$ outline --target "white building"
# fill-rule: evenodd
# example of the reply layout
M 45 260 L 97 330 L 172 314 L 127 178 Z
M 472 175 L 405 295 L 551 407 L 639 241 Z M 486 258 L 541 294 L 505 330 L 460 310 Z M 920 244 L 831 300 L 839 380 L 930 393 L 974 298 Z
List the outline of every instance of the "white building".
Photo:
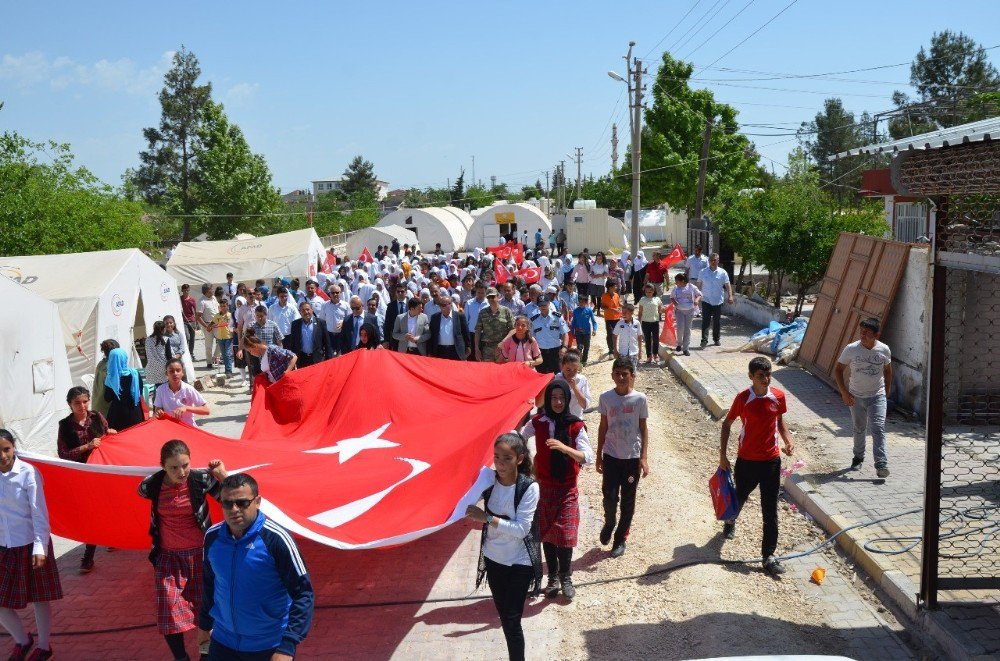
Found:
M 341 177 L 331 179 L 315 180 L 311 182 L 313 186 L 313 199 L 318 199 L 319 196 L 334 191 L 340 191 L 344 180 Z M 388 196 L 389 190 L 389 186 L 388 182 L 381 180 L 376 180 L 378 188 L 378 201 L 382 201 Z

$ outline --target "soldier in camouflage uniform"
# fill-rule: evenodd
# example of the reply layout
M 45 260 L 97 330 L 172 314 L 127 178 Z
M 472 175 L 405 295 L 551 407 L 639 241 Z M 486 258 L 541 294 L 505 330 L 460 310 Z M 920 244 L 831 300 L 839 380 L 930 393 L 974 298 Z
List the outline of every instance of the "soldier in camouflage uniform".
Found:
M 479 314 L 475 329 L 475 344 L 476 360 L 483 362 L 494 362 L 498 345 L 513 328 L 514 321 L 511 311 L 505 307 L 499 305 L 497 288 L 490 287 L 487 292 L 488 307 L 482 309 Z

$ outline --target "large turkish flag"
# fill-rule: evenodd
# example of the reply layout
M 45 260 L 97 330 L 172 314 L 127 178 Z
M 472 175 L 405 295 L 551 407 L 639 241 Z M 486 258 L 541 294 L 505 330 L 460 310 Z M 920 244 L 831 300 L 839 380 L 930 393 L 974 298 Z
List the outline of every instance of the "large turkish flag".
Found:
M 515 425 L 550 378 L 520 365 L 462 363 L 380 350 L 356 352 L 287 374 L 274 385 L 262 378 L 256 383 L 249 416 L 241 440 L 223 438 L 172 420 L 152 420 L 105 439 L 86 464 L 24 454 L 42 473 L 53 533 L 83 542 L 127 548 L 148 548 L 149 503 L 135 493 L 140 478 L 157 470 L 159 448 L 167 439 L 180 438 L 192 449 L 192 465 L 204 467 L 211 458 L 223 459 L 229 471 L 249 471 L 259 482 L 263 512 L 297 534 L 340 549 L 362 549 L 403 543 L 430 533 L 463 517 L 467 505 L 475 502 L 492 480 L 492 446 L 496 436 Z

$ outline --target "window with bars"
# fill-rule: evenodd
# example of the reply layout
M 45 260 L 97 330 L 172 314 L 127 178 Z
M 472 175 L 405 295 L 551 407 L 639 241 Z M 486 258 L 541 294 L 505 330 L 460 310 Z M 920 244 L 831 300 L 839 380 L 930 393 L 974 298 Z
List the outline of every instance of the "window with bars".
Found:
M 896 203 L 896 214 L 895 239 L 902 242 L 915 243 L 924 232 L 927 216 L 927 207 L 925 203 Z

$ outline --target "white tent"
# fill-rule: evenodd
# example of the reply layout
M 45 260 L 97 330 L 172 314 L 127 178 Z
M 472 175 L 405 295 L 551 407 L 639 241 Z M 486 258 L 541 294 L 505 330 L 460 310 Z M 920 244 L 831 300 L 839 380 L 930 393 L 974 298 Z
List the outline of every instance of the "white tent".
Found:
M 674 212 L 669 209 L 642 209 L 639 214 L 640 233 L 646 241 L 672 245 L 676 243 L 686 244 L 687 238 L 687 221 L 686 214 Z M 625 227 L 631 227 L 631 210 L 625 210 Z
M 167 272 L 179 282 L 192 284 L 192 290 L 198 291 L 201 283 L 224 283 L 228 272 L 233 272 L 235 282 L 252 282 L 259 278 L 294 277 L 315 276 L 319 267 L 325 259 L 325 249 L 314 229 L 309 228 L 267 236 L 225 241 L 182 242 L 177 246 L 173 255 L 167 263 Z
M 23 450 L 55 455 L 58 421 L 69 412 L 64 399 L 72 383 L 59 311 L 56 305 L 5 277 L 0 277 L 0 295 L 9 313 L 0 316 L 0 381 L 6 386 L 0 401 L 0 427 L 12 432 Z
M 548 217 L 535 206 L 525 203 L 504 203 L 492 206 L 474 217 L 474 221 L 468 233 L 467 248 L 471 249 L 475 247 L 483 248 L 497 245 L 502 232 L 506 234 L 516 231 L 519 241 L 524 230 L 528 231 L 529 243 L 533 243 L 536 230 L 542 229 L 543 240 L 547 242 L 552 225 Z
M 350 235 L 347 241 L 347 258 L 352 259 L 357 259 L 366 247 L 371 254 L 374 254 L 378 246 L 390 246 L 393 239 L 397 239 L 401 248 L 405 244 L 413 245 L 418 243 L 416 235 L 411 231 L 395 225 L 381 227 L 377 226 L 360 230 Z
M 474 221 L 470 213 L 460 208 L 452 206 L 441 207 L 442 209 L 454 215 L 463 225 L 467 231 L 471 228 Z
M 377 223 L 376 227 L 398 226 L 411 231 L 415 234 L 423 252 L 432 252 L 436 244 L 440 243 L 442 250 L 448 253 L 466 248 L 467 227 L 454 213 L 439 207 L 428 207 L 426 208 L 401 208 L 386 215 Z
M 138 249 L 119 250 L 69 254 L 10 257 L 0 258 L 0 272 L 58 306 L 64 334 L 63 338 L 74 384 L 91 387 L 96 364 L 102 357 L 98 346 L 104 339 L 116 339 L 129 354 L 132 366 L 140 366 L 134 347 L 134 340 L 147 336 L 155 322 L 170 314 L 176 319 L 179 333 L 184 334 L 178 285 L 173 278 Z M 193 378 L 194 372 L 190 356 L 186 351 L 183 358 L 187 374 Z

